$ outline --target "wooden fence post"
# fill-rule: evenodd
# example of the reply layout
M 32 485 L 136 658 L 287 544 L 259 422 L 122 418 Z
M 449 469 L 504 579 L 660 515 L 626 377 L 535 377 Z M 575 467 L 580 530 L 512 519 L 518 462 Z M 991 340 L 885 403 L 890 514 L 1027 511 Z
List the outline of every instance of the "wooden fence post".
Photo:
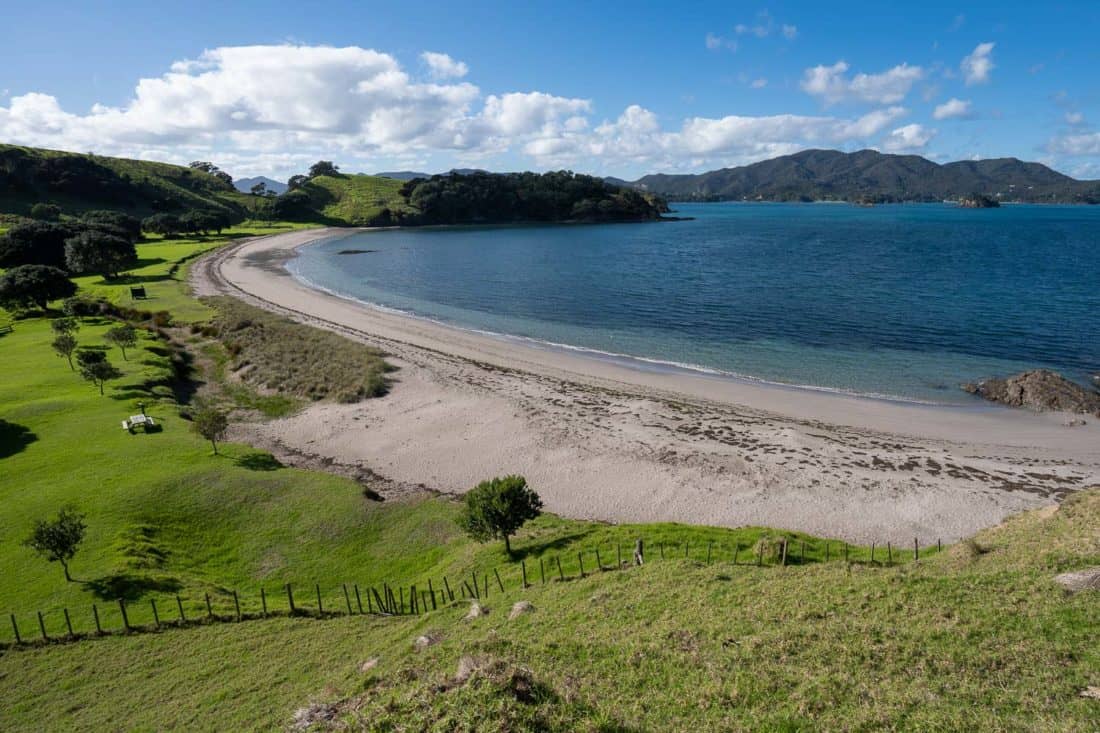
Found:
M 915 536 L 913 541 L 914 551 L 914 562 L 919 562 L 919 546 L 918 541 Z
M 937 538 L 937 552 L 941 552 L 942 551 L 942 547 L 941 540 Z
M 49 640 L 44 623 L 42 612 L 38 610 L 37 615 L 43 640 L 48 642 Z
M 399 588 L 399 603 L 398 607 L 400 615 L 405 613 L 404 590 L 403 586 Z
M 887 545 L 888 552 L 888 556 L 887 565 L 892 565 L 892 547 L 890 542 L 888 542 Z
M 266 594 L 264 589 L 261 585 L 260 591 L 262 608 L 262 614 L 265 619 L 268 614 L 266 598 Z
M 874 565 L 875 559 L 875 544 L 873 541 L 871 545 L 870 556 L 870 563 Z
M 849 560 L 849 547 L 846 541 L 843 544 L 844 557 L 844 561 L 847 563 Z
M 233 590 L 233 595 L 235 606 L 236 620 L 240 623 L 242 617 L 237 590 Z
M 379 610 L 380 615 L 381 614 L 386 612 L 386 603 L 384 602 L 382 597 L 375 588 L 372 587 L 370 590 L 373 594 Z M 368 594 L 368 602 L 370 602 L 370 594 Z
M 526 571 L 525 560 L 521 560 L 522 584 L 522 588 L 524 590 L 528 587 L 527 580 Z
M 474 597 L 480 599 L 479 586 L 478 582 L 476 578 L 476 572 L 472 571 L 471 578 L 472 576 Z
M 128 633 L 131 631 L 125 606 L 124 600 L 120 598 L 118 601 L 122 618 L 124 627 L 124 631 Z
M 22 644 L 22 640 L 14 613 L 11 613 L 10 617 L 17 644 Z
M 617 559 L 617 569 L 621 570 L 622 566 L 621 551 L 621 544 L 616 543 Z
M 684 548 L 685 548 L 684 558 L 687 559 L 689 558 L 690 542 L 685 542 Z
M 781 565 L 785 567 L 787 565 L 788 541 L 785 537 L 782 542 L 781 552 L 782 554 Z
M 595 549 L 595 553 L 599 571 L 603 571 L 604 569 L 600 555 L 599 550 L 598 543 Z
M 345 596 L 346 604 L 349 616 L 353 614 L 353 610 L 350 601 L 350 596 L 345 582 L 342 587 Z
M 68 630 L 69 638 L 71 639 L 75 638 L 75 634 L 74 634 L 69 613 L 66 607 L 63 611 L 66 624 Z
M 97 635 L 102 635 L 103 633 L 98 612 L 97 606 L 93 603 L 92 607 L 96 630 Z M 14 615 L 13 617 L 13 625 L 14 623 Z
M 539 559 L 540 569 L 540 583 L 545 585 L 545 576 L 544 561 L 541 555 Z
M 323 609 L 321 593 L 319 587 L 319 583 L 315 583 L 315 588 L 318 606 L 318 612 L 319 616 L 323 616 L 324 612 Z
M 431 580 L 429 577 L 428 584 L 429 592 L 432 598 L 432 611 L 437 610 L 437 605 L 435 591 Z
M 410 585 L 410 593 L 409 604 L 410 614 L 415 615 L 419 615 L 419 599 L 418 599 L 415 585 Z
M 446 591 L 450 602 L 454 602 L 455 598 L 454 599 L 454 594 L 449 585 L 448 579 L 445 575 L 443 578 Z
M 564 582 L 565 578 L 560 560 L 560 554 L 556 558 L 557 566 L 559 573 L 559 578 L 560 582 Z
M 805 558 L 805 541 L 801 539 L 800 544 L 800 549 L 799 564 L 804 564 Z
M 296 611 L 293 598 L 291 584 L 287 583 L 285 587 L 287 593 L 290 612 L 291 615 L 294 615 Z
M 762 541 L 758 540 L 757 565 L 758 567 L 762 566 L 763 562 L 763 553 L 764 549 Z
M 158 629 L 160 628 L 160 623 L 159 616 L 154 599 L 150 597 L 150 601 L 154 618 L 155 627 Z
M 825 562 L 829 562 L 830 554 L 830 542 L 826 539 L 825 546 Z
M 488 575 L 486 572 L 483 576 L 484 586 L 483 584 L 484 592 L 484 597 L 488 599 L 489 593 L 489 582 Z M 499 575 L 498 580 L 499 582 Z
M 212 607 L 210 598 L 209 593 L 205 593 L 205 598 L 206 604 L 208 611 L 208 618 L 213 618 Z
M 177 606 L 179 615 L 179 621 L 180 625 L 186 624 L 186 619 L 184 611 L 181 600 L 178 594 L 175 597 L 177 602 Z
M 584 579 L 585 575 L 583 568 L 583 557 L 581 552 L 578 552 L 578 561 L 580 569 L 580 577 Z
M 660 556 L 660 557 L 663 561 L 665 558 L 663 546 L 663 543 L 658 543 L 658 545 Z

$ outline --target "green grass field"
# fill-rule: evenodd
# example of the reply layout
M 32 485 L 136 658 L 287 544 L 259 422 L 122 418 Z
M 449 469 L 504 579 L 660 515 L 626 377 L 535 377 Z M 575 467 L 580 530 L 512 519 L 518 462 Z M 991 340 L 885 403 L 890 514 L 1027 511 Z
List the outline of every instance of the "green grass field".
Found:
M 341 175 L 337 176 L 320 176 L 310 180 L 305 189 L 317 203 L 326 217 L 356 225 L 366 224 L 384 208 L 403 209 L 405 205 L 399 193 L 403 181 L 376 176 L 362 175 Z
M 1068 597 L 1051 580 L 1057 572 L 1100 564 L 1100 493 L 1082 494 L 1053 515 L 1030 514 L 914 565 L 909 552 L 892 549 L 897 565 L 869 564 L 868 548 L 850 548 L 843 563 L 841 543 L 758 528 L 733 530 L 675 525 L 609 525 L 544 516 L 528 525 L 512 543 L 536 587 L 520 591 L 518 567 L 497 544 L 477 545 L 458 533 L 455 502 L 427 494 L 399 501 L 374 502 L 357 482 L 335 476 L 281 467 L 268 455 L 242 445 L 223 445 L 219 456 L 189 430 L 177 404 L 191 386 L 172 382 L 171 353 L 148 333 L 126 362 L 113 347 L 109 358 L 127 374 L 101 395 L 51 352 L 49 321 L 32 317 L 0 337 L 0 526 L 0 610 L 15 613 L 25 639 L 37 636 L 40 610 L 50 637 L 63 636 L 67 608 L 78 634 L 92 631 L 94 602 L 107 629 L 121 627 L 116 598 L 129 600 L 131 624 L 152 625 L 151 599 L 172 619 L 178 594 L 191 618 L 204 613 L 206 593 L 219 614 L 231 615 L 236 589 L 248 614 L 258 612 L 260 587 L 283 609 L 282 584 L 293 583 L 300 606 L 315 608 L 312 586 L 320 583 L 327 609 L 343 608 L 342 584 L 425 584 L 500 570 L 509 592 L 502 597 L 491 579 L 488 618 L 462 622 L 463 606 L 418 617 L 255 620 L 27 648 L 0 647 L 0 729 L 271 729 L 290 725 L 294 711 L 314 701 L 334 705 L 326 712 L 354 727 L 387 730 L 644 730 L 723 729 L 1094 730 L 1100 719 L 1100 702 L 1076 696 L 1085 685 L 1100 685 L 1100 652 L 1094 642 L 1100 616 L 1095 591 Z M 187 294 L 182 274 L 192 257 L 229 239 L 142 243 L 140 267 L 131 273 L 153 296 L 137 308 L 170 311 L 181 323 L 207 320 L 213 311 Z M 88 514 L 88 539 L 71 565 L 75 583 L 21 544 L 36 519 L 50 516 L 67 503 Z M 733 566 L 732 551 L 751 566 L 758 540 L 789 539 L 789 568 Z M 650 560 L 644 568 L 594 574 L 596 549 L 607 567 L 645 536 Z M 127 305 L 130 282 L 85 278 L 80 288 Z M 120 427 L 141 400 L 163 429 L 130 435 Z M 553 578 L 559 556 L 569 577 L 577 576 L 580 551 L 590 577 L 540 585 L 539 558 Z M 99 346 L 110 321 L 88 320 L 76 336 L 83 345 Z M 537 607 L 533 614 L 508 622 L 507 607 L 523 596 Z M 463 655 L 479 670 L 463 684 L 451 679 Z M 411 641 L 427 632 L 440 642 L 416 653 Z M 375 656 L 378 666 L 361 673 L 359 664 Z M 14 640 L 5 622 L 0 643 Z

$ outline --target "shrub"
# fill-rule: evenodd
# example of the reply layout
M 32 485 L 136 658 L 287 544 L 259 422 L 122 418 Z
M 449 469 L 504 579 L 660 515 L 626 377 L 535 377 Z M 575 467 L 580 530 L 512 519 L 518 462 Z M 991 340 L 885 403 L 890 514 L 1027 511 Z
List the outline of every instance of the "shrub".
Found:
M 511 475 L 482 482 L 465 495 L 463 509 L 457 521 L 461 529 L 477 542 L 486 542 L 495 539 L 504 539 L 507 554 L 511 554 L 510 538 L 526 521 L 539 517 L 543 505 L 539 495 L 528 487 L 524 476 Z
M 15 310 L 37 306 L 45 311 L 49 301 L 71 297 L 76 291 L 76 285 L 70 280 L 64 271 L 54 267 L 41 265 L 22 265 L 6 271 L 0 278 L 0 306 Z

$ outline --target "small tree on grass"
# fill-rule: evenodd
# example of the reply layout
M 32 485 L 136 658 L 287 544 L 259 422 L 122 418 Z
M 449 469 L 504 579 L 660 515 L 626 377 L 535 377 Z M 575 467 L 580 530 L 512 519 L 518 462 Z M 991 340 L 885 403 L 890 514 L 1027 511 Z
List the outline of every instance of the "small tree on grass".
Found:
M 31 535 L 24 544 L 51 562 L 57 561 L 61 563 L 67 581 L 72 582 L 68 563 L 74 556 L 85 535 L 86 527 L 84 516 L 71 507 L 61 508 L 56 520 L 37 520 Z
M 105 335 L 105 340 L 118 346 L 122 352 L 124 360 L 128 360 L 126 353 L 126 348 L 133 348 L 137 343 L 137 333 L 135 328 L 128 324 L 113 327 L 108 330 Z
M 65 357 L 67 360 L 71 370 L 75 370 L 72 358 L 73 353 L 77 347 L 77 341 L 71 333 L 63 332 L 58 334 L 51 344 L 58 356 Z
M 105 353 L 97 350 L 84 350 L 77 353 L 77 363 L 80 368 L 80 374 L 86 380 L 92 382 L 98 387 L 101 395 L 103 395 L 106 382 L 120 378 L 124 374 L 107 361 Z
M 225 413 L 213 407 L 203 406 L 192 414 L 192 431 L 210 441 L 215 455 L 218 455 L 217 442 L 223 438 L 228 428 L 228 419 Z
M 64 317 L 51 320 L 51 329 L 57 334 L 71 334 L 80 330 L 80 322 L 74 317 Z
M 529 488 L 524 477 L 515 474 L 482 482 L 466 494 L 462 512 L 457 521 L 461 529 L 477 542 L 485 542 L 495 539 L 504 539 L 507 554 L 511 555 L 510 538 L 525 522 L 539 516 L 543 505 L 537 493 Z

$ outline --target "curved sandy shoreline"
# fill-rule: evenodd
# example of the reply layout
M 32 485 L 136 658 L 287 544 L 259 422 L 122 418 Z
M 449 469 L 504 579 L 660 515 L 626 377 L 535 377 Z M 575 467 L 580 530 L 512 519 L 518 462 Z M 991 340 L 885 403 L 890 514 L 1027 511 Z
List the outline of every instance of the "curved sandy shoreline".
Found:
M 199 294 L 224 293 L 381 347 L 403 368 L 391 396 L 359 405 L 314 405 L 295 417 L 251 427 L 252 439 L 366 468 L 397 484 L 460 492 L 485 476 L 511 471 L 526 473 L 553 511 L 576 517 L 639 521 L 675 520 L 724 525 L 767 524 L 860 540 L 953 539 L 998 521 L 1005 515 L 1100 481 L 1100 424 L 1066 428 L 1064 415 L 917 405 L 675 372 L 652 371 L 458 329 L 373 308 L 309 288 L 291 277 L 282 266 L 298 247 L 345 230 L 300 231 L 256 239 L 220 250 L 192 268 L 193 283 Z

